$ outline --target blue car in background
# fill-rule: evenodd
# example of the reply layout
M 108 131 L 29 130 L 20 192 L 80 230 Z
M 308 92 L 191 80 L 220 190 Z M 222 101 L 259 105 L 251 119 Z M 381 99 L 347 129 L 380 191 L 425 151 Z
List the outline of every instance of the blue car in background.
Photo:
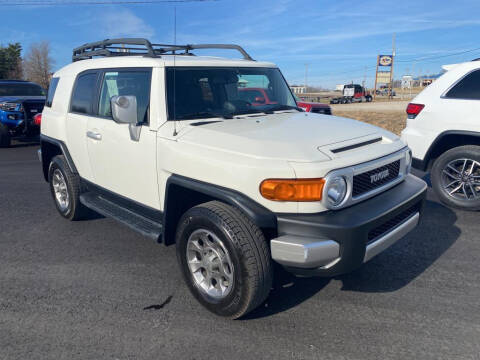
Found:
M 40 85 L 30 82 L 18 80 L 0 80 L 0 147 L 6 147 L 10 146 L 11 138 L 18 136 L 32 136 L 39 133 L 39 126 L 34 123 L 33 117 L 42 112 L 46 100 L 45 91 Z

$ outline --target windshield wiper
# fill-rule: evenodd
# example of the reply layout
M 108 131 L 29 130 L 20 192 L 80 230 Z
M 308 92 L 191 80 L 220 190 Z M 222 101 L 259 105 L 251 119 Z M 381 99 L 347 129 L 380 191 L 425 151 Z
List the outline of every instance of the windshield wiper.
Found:
M 263 112 L 267 114 L 271 114 L 275 111 L 288 110 L 296 110 L 300 112 L 302 112 L 304 111 L 300 108 L 295 106 L 285 105 L 275 105 L 270 108 L 263 111 Z
M 233 115 L 242 115 L 258 113 L 262 113 L 265 111 L 258 109 L 250 109 L 246 110 L 244 110 L 237 112 L 231 114 Z
M 192 119 L 207 118 L 220 117 L 224 119 L 229 119 L 234 118 L 229 114 L 222 114 L 210 112 L 196 112 L 198 113 L 194 113 L 183 115 L 176 118 L 179 120 L 187 120 Z

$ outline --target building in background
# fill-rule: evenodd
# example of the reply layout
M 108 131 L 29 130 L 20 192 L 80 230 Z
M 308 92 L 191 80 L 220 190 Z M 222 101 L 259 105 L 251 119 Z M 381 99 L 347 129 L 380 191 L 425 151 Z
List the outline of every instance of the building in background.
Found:
M 302 86 L 292 85 L 290 88 L 294 94 L 303 94 L 307 93 L 307 89 L 306 86 Z

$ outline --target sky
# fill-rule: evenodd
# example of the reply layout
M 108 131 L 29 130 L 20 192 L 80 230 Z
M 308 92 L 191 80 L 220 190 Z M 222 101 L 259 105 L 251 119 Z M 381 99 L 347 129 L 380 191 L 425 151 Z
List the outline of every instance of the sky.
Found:
M 304 84 L 306 69 L 308 85 L 332 89 L 337 84 L 366 81 L 367 86 L 373 86 L 377 54 L 392 54 L 392 34 L 396 33 L 395 79 L 407 74 L 416 76 L 441 72 L 441 65 L 467 61 L 480 57 L 480 0 L 449 0 L 352 1 L 296 0 L 223 0 L 200 2 L 145 4 L 25 6 L 8 5 L 19 0 L 0 0 L 1 15 L 0 28 L 0 43 L 5 46 L 10 42 L 20 42 L 25 50 L 33 43 L 44 40 L 50 42 L 56 70 L 69 63 L 73 48 L 84 43 L 115 37 L 144 37 L 159 43 L 173 43 L 176 35 L 176 43 L 236 43 L 245 48 L 254 59 L 273 62 L 279 66 L 290 84 Z M 219 54 L 238 58 L 236 53 L 223 53 Z M 74 2 L 80 0 L 57 0 L 55 2 Z M 176 33 L 174 29 L 174 14 L 176 10 Z M 40 0 L 23 0 L 31 3 Z

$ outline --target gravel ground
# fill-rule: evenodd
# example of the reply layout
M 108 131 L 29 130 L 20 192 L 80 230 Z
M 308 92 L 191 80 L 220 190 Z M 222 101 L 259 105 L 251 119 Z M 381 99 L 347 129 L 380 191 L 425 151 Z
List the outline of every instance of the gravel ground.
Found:
M 350 118 L 358 120 L 382 127 L 399 135 L 406 125 L 406 114 L 405 110 L 408 102 L 404 101 L 388 101 L 383 102 L 360 103 L 344 104 L 331 104 L 333 115 Z
M 36 147 L 21 145 L 0 152 L 0 359 L 197 359 L 473 359 L 480 359 L 480 290 L 478 214 L 452 210 L 440 205 L 430 192 L 424 219 L 418 229 L 355 272 L 332 279 L 297 278 L 277 271 L 274 288 L 265 304 L 245 319 L 235 321 L 225 320 L 208 313 L 190 296 L 177 268 L 174 248 L 153 243 L 112 220 L 99 217 L 88 221 L 68 222 L 57 214 L 35 154 Z

